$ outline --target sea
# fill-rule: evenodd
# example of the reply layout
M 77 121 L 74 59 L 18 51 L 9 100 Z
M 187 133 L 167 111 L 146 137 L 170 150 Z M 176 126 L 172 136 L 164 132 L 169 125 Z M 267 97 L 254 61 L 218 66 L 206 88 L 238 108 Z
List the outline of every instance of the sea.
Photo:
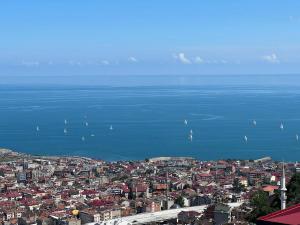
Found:
M 295 161 L 300 160 L 300 139 L 296 140 L 298 134 L 300 138 L 300 79 L 296 75 L 276 76 L 267 75 L 232 76 L 190 77 L 181 76 L 160 78 L 154 82 L 150 82 L 151 76 L 141 83 L 120 82 L 121 78 L 116 82 L 97 82 L 78 84 L 63 82 L 59 84 L 51 83 L 0 83 L 0 147 L 35 155 L 83 156 L 111 161 L 124 160 L 142 160 L 148 158 L 160 156 L 185 156 L 194 157 L 200 160 L 235 159 L 254 159 L 269 156 L 276 160 Z M 132 77 L 130 81 L 136 80 Z

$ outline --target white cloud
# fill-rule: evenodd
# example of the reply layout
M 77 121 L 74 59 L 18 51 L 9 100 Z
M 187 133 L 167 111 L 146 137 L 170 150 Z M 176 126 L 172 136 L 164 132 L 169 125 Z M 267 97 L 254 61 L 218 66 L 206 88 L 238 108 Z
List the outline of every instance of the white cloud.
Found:
M 215 59 L 203 59 L 202 57 L 198 56 L 196 56 L 191 59 L 187 57 L 186 57 L 184 53 L 180 53 L 176 54 L 173 54 L 173 58 L 179 61 L 184 64 L 227 64 L 230 62 L 224 59 L 219 60 Z
M 69 60 L 68 64 L 72 66 L 82 66 L 82 63 L 79 61 Z
M 270 54 L 272 55 L 266 55 L 262 57 L 263 61 L 270 63 L 280 63 L 280 62 L 276 54 L 274 53 Z
M 40 62 L 38 61 L 24 61 L 24 59 L 21 63 L 21 65 L 31 67 L 36 67 L 40 65 Z
M 174 58 L 179 60 L 181 63 L 186 64 L 191 64 L 191 63 L 190 59 L 187 58 L 184 53 L 177 53 L 179 54 L 174 54 L 173 56 Z
M 103 65 L 109 65 L 111 63 L 107 60 L 102 60 L 101 63 Z
M 197 56 L 196 58 L 195 56 L 194 62 L 198 64 L 203 64 L 204 62 L 204 61 L 201 57 Z
M 134 57 L 132 56 L 128 58 L 128 61 L 134 63 L 138 62 L 138 60 Z

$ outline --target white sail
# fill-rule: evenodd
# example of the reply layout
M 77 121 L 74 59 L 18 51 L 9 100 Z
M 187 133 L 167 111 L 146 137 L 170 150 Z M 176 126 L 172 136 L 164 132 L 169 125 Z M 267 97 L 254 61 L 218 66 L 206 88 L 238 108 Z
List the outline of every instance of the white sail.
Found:
M 245 134 L 244 139 L 246 143 L 248 140 L 247 136 Z
M 36 131 L 40 131 L 40 129 L 38 125 L 36 128 Z
M 113 126 L 111 124 L 110 129 L 111 130 L 113 130 Z
M 186 126 L 188 123 L 188 122 L 185 118 L 184 123 Z
M 284 128 L 283 123 L 280 124 L 280 129 L 283 130 Z
M 253 120 L 253 124 L 255 127 L 257 123 L 256 120 Z

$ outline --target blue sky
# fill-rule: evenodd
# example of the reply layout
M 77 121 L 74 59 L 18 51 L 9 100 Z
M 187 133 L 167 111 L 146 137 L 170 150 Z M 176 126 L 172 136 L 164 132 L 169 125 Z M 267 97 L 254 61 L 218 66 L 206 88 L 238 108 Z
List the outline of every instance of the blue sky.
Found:
M 253 0 L 249 1 L 213 0 L 201 1 L 157 0 L 145 1 L 137 0 L 117 1 L 113 0 L 105 1 L 88 0 L 90 1 L 60 0 L 37 1 L 28 0 L 24 1 L 0 1 L 0 76 L 16 76 L 71 75 L 112 75 L 133 74 L 137 75 L 186 74 L 280 74 L 300 72 L 300 0 Z

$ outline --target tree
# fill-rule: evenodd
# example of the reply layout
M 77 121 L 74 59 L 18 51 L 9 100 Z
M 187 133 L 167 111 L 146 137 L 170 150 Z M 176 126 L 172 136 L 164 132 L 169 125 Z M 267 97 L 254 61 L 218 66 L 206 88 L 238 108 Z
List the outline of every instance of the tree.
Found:
M 281 206 L 280 197 L 280 190 L 276 190 L 274 194 L 273 195 L 269 197 L 268 194 L 261 190 L 262 191 L 257 191 L 252 198 L 250 202 L 251 206 L 253 207 L 253 211 L 251 213 L 248 218 L 250 222 L 255 222 L 255 221 L 258 217 L 263 216 L 275 211 L 280 210 L 280 204 Z M 292 177 L 288 185 L 287 186 L 287 202 L 288 206 L 294 205 L 300 203 L 300 174 L 296 172 Z
M 270 205 L 273 209 L 273 211 L 276 211 L 281 209 L 281 202 L 280 197 L 281 193 L 280 195 L 280 190 L 275 190 L 273 196 L 272 194 L 269 198 Z
M 239 193 L 245 190 L 245 189 L 244 185 L 241 184 L 238 178 L 235 178 L 233 184 L 233 190 L 235 193 Z
M 293 175 L 288 185 L 287 186 L 287 201 L 288 205 L 294 205 L 300 203 L 300 173 L 297 173 Z
M 186 189 L 191 188 L 189 184 L 185 184 L 183 188 L 184 189 Z
M 176 199 L 175 199 L 174 203 L 179 205 L 180 207 L 184 207 L 184 200 L 182 196 L 180 196 Z
M 266 215 L 274 211 L 274 209 L 270 206 L 269 197 L 267 193 L 261 190 L 260 190 L 255 193 L 250 202 L 250 204 L 253 208 L 252 212 L 251 213 L 248 218 L 249 221 L 254 222 L 255 222 L 258 217 Z

